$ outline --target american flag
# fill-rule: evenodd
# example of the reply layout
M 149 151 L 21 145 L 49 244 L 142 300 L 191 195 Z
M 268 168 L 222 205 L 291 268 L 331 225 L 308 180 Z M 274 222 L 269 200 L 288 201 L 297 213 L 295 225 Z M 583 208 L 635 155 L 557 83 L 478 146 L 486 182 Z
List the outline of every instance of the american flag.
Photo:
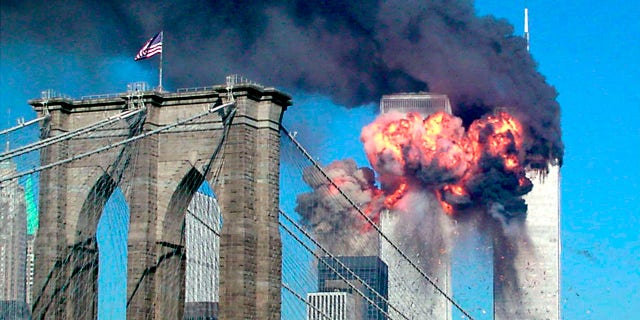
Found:
M 162 53 L 163 32 L 161 31 L 153 37 L 146 42 L 136 55 L 134 59 L 136 61 L 152 57 L 153 56 Z

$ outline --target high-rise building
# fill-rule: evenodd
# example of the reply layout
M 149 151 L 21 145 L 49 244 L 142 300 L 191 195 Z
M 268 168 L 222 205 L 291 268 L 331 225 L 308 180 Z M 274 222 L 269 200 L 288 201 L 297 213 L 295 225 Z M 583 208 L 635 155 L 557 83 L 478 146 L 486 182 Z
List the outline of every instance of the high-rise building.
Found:
M 0 308 L 4 308 L 0 314 L 11 313 L 11 319 L 21 319 L 24 309 L 28 309 L 26 302 L 26 264 L 27 242 L 27 229 L 26 208 L 24 198 L 24 188 L 15 180 L 3 182 L 0 186 L 0 302 Z M 17 165 L 10 161 L 0 162 L 0 177 L 15 174 Z
M 515 273 L 515 278 L 506 278 L 500 271 L 501 257 L 495 254 L 495 244 L 494 248 L 494 293 L 500 293 L 501 296 L 494 299 L 494 307 L 495 319 L 560 319 L 560 252 L 561 248 L 560 235 L 560 168 L 556 165 L 552 165 L 547 173 L 528 169 L 527 175 L 533 181 L 533 190 L 523 197 L 528 205 L 527 218 L 525 222 L 526 237 L 514 244 L 515 256 L 512 262 Z
M 443 94 L 431 93 L 396 93 L 398 94 L 385 95 L 381 98 L 380 109 L 380 113 L 383 114 L 392 111 L 397 111 L 403 113 L 416 112 L 424 116 L 426 116 L 441 111 L 451 114 L 452 112 L 450 102 L 447 96 Z
M 33 282 L 34 278 L 35 256 L 35 252 L 34 248 L 35 240 L 35 236 L 31 234 L 27 234 L 26 269 L 26 302 L 28 306 L 31 306 L 33 299 Z
M 357 320 L 362 319 L 353 294 L 346 292 L 341 292 L 325 292 L 309 293 L 307 296 L 307 300 L 310 306 L 307 309 L 307 320 L 324 320 L 328 319 L 335 320 Z
M 527 218 L 524 223 L 525 236 L 515 239 L 506 239 L 500 223 L 496 221 L 493 239 L 493 303 L 495 319 L 560 319 L 559 263 L 560 251 L 560 166 L 552 165 L 547 172 L 536 170 L 527 170 L 527 176 L 533 181 L 533 190 L 523 197 L 528 205 Z M 451 306 L 442 295 L 421 285 L 422 279 L 385 241 L 381 241 L 381 257 L 389 267 L 389 303 L 401 310 L 408 312 L 408 316 L 417 318 L 444 319 L 451 319 Z M 408 112 L 418 112 L 424 117 L 438 111 L 451 112 L 451 106 L 445 95 L 427 93 L 411 94 L 405 93 L 383 96 L 380 105 L 380 113 L 386 113 L 391 111 Z M 391 212 L 383 212 L 381 216 L 381 229 L 392 241 L 400 246 L 402 250 L 411 251 L 410 248 L 403 248 L 402 228 L 399 217 Z M 451 262 L 445 258 L 440 261 L 443 267 L 431 270 L 429 275 L 446 293 L 451 294 L 450 276 Z M 427 297 L 415 302 L 411 297 Z M 430 313 L 415 312 L 426 308 Z
M 362 314 L 361 319 L 373 320 L 388 319 L 385 315 L 388 311 L 388 271 L 387 266 L 378 256 L 341 256 L 336 258 L 328 257 L 323 257 L 318 264 L 318 279 L 319 291 L 324 292 L 329 292 L 336 291 L 353 293 L 355 297 L 355 304 Z M 362 298 L 358 291 L 363 293 L 368 299 Z M 356 276 L 362 280 L 366 285 L 357 280 Z M 373 302 L 372 305 L 367 299 Z
M 187 255 L 185 291 L 185 304 L 184 319 L 217 319 L 218 314 L 219 288 L 219 238 L 221 226 L 221 216 L 219 207 L 215 197 L 196 191 L 187 209 L 185 235 Z
M 39 225 L 39 215 L 37 207 L 37 201 L 31 175 L 26 177 L 25 184 L 25 197 L 27 224 L 27 241 L 26 264 L 26 301 L 28 306 L 31 306 L 33 299 L 33 286 L 35 266 L 35 239 Z
M 380 256 L 389 267 L 389 303 L 409 318 L 422 319 L 451 319 L 451 303 L 427 281 L 384 239 L 380 239 Z M 450 260 L 446 246 L 446 238 L 445 233 L 448 229 L 448 219 L 441 210 L 419 213 L 427 216 L 423 217 L 437 225 L 430 225 L 429 236 L 422 240 L 419 245 L 424 251 L 411 244 L 412 239 L 405 239 L 406 229 L 399 214 L 385 210 L 381 215 L 380 226 L 383 233 L 403 251 L 409 254 L 423 271 L 447 294 L 451 294 L 450 274 L 451 270 Z M 394 111 L 405 113 L 412 112 L 419 113 L 423 118 L 437 112 L 451 113 L 450 101 L 446 95 L 433 93 L 400 93 L 381 97 L 380 112 L 382 114 Z M 390 310 L 390 318 L 398 318 L 394 310 Z M 425 253 L 438 252 L 438 256 L 425 256 Z
M 30 314 L 30 310 L 26 303 L 23 302 L 19 303 L 15 301 L 6 301 L 2 300 L 4 301 L 0 301 L 0 319 L 13 319 L 11 320 L 31 319 Z

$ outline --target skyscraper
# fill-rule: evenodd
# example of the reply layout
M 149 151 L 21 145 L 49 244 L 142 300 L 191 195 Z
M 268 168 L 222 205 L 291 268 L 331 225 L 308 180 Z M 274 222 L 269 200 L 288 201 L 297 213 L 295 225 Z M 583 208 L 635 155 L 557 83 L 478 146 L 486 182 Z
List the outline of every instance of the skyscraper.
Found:
M 31 234 L 27 234 L 26 255 L 26 301 L 27 306 L 31 306 L 33 299 L 33 281 L 34 277 L 35 257 L 35 247 L 34 249 L 35 241 L 35 235 Z
M 356 304 L 355 295 L 347 292 L 318 292 L 316 293 L 309 293 L 307 296 L 307 300 L 310 305 L 307 309 L 307 320 L 324 320 L 328 319 L 335 320 L 356 320 L 363 319 L 359 309 Z
M 448 300 L 430 284 L 385 240 L 380 239 L 380 256 L 389 267 L 389 303 L 410 318 L 421 319 L 451 319 L 451 306 Z M 429 236 L 421 241 L 419 246 L 410 245 L 412 239 L 405 239 L 406 229 L 400 214 L 386 210 L 381 215 L 380 225 L 383 233 L 403 251 L 413 257 L 414 262 L 443 290 L 449 295 L 451 294 L 450 273 L 451 268 L 448 250 L 444 249 L 447 240 L 445 235 L 449 221 L 442 210 L 438 209 L 418 213 L 430 222 Z M 380 112 L 382 114 L 394 111 L 405 113 L 412 112 L 419 113 L 423 118 L 437 112 L 451 113 L 450 101 L 446 95 L 433 93 L 400 93 L 381 97 Z M 399 317 L 392 309 L 389 314 L 393 318 Z M 438 252 L 438 256 L 424 256 L 434 252 Z
M 560 319 L 559 298 L 559 273 L 560 239 L 559 228 L 560 202 L 560 167 L 554 164 L 550 166 L 548 171 L 530 168 L 526 170 L 527 177 L 533 182 L 533 190 L 523 197 L 528 206 L 526 220 L 508 225 L 492 216 L 480 220 L 490 225 L 493 257 L 492 265 L 493 277 L 493 306 L 495 319 Z M 381 241 L 381 256 L 389 267 L 389 303 L 408 313 L 407 316 L 416 318 L 447 319 L 451 317 L 451 307 L 444 296 L 423 285 L 424 281 L 400 255 L 384 241 Z M 438 245 L 438 237 L 431 236 L 414 247 L 405 245 L 412 240 L 403 237 L 408 227 L 396 213 L 388 211 L 381 214 L 381 227 L 383 232 L 422 268 L 424 261 L 439 256 L 429 246 Z M 424 117 L 437 111 L 452 112 L 447 96 L 434 94 L 398 94 L 385 96 L 381 100 L 380 111 L 384 114 L 393 110 L 401 112 L 418 112 Z M 451 260 L 445 253 L 435 264 L 428 262 L 423 270 L 438 286 L 451 296 Z M 429 208 L 418 220 L 431 219 L 427 225 L 440 226 L 418 234 L 435 234 L 446 231 L 446 219 L 437 214 L 437 208 Z M 458 220 L 456 228 L 469 221 Z M 411 299 L 416 296 L 427 297 L 419 301 Z M 479 230 L 471 230 L 481 236 Z
M 219 290 L 219 240 L 221 221 L 220 210 L 215 197 L 196 191 L 187 209 L 185 233 L 187 252 L 184 319 L 217 319 L 218 314 Z
M 32 176 L 28 176 L 25 182 L 25 191 L 24 195 L 25 197 L 27 224 L 27 241 L 26 264 L 26 301 L 28 306 L 31 306 L 33 299 L 33 286 L 35 262 L 35 239 L 39 225 L 39 221 L 36 197 L 32 180 Z
M 0 184 L 0 301 L 3 301 L 0 305 L 2 315 L 8 314 L 13 319 L 23 318 L 28 308 L 26 302 L 26 264 L 27 242 L 27 230 L 26 207 L 24 199 L 24 189 L 18 183 L 16 179 Z M 10 161 L 0 162 L 0 176 L 13 175 L 16 171 L 16 165 Z
M 498 271 L 494 271 L 494 293 L 500 292 L 502 296 L 495 297 L 494 304 L 495 319 L 560 319 L 560 251 L 561 247 L 560 236 L 560 167 L 553 164 L 546 173 L 528 169 L 527 176 L 533 181 L 533 190 L 523 197 L 528 205 L 527 218 L 525 222 L 526 237 L 512 245 L 517 246 L 513 266 L 517 274 L 516 278 L 506 278 Z M 500 257 L 495 256 L 494 261 L 494 270 L 499 270 Z
M 340 291 L 354 294 L 356 308 L 363 313 L 360 319 L 375 320 L 388 319 L 385 315 L 388 311 L 388 271 L 387 266 L 378 256 L 343 256 L 339 257 L 323 257 L 318 263 L 318 281 L 319 291 L 324 292 Z M 357 291 L 362 292 L 370 300 L 375 304 L 368 303 L 367 299 L 362 298 Z M 359 282 L 354 275 L 358 277 L 372 289 L 367 288 L 364 284 Z M 348 285 L 343 278 L 350 283 Z M 358 290 L 353 289 L 355 286 Z
M 447 96 L 443 94 L 431 93 L 396 93 L 398 94 L 385 95 L 381 98 L 380 109 L 380 113 L 383 114 L 392 111 L 396 111 L 404 113 L 416 112 L 425 117 L 431 114 L 441 111 L 451 114 L 452 112 L 450 102 Z

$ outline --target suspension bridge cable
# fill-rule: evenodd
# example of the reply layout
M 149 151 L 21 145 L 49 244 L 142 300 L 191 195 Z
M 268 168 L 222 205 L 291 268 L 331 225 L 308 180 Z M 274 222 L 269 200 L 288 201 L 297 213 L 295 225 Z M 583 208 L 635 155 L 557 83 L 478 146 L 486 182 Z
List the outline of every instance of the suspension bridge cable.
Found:
M 296 241 L 290 238 L 287 233 L 279 228 L 279 232 L 282 238 L 282 281 L 292 288 L 296 289 L 300 292 L 306 292 L 313 291 L 312 283 L 317 285 L 318 277 L 310 266 L 312 255 L 307 251 L 298 246 Z M 286 314 L 296 312 L 301 314 L 296 318 L 301 319 L 305 318 L 305 310 L 301 310 L 301 305 L 296 303 L 295 299 L 289 299 L 286 297 L 282 297 L 283 304 L 282 308 L 282 312 Z M 294 318 L 292 315 L 288 318 Z
M 35 119 L 30 120 L 26 122 L 18 122 L 20 123 L 16 126 L 0 131 L 0 135 L 3 135 L 22 128 L 38 122 L 43 120 L 48 117 L 50 116 L 46 115 Z
M 309 261 L 305 259 L 308 252 L 306 251 L 293 253 L 288 250 L 283 248 L 282 263 L 282 282 L 285 283 L 292 288 L 296 288 L 301 292 L 308 292 L 312 290 L 310 284 L 317 283 L 318 278 L 309 267 Z M 302 314 L 298 318 L 302 319 L 304 311 L 295 299 L 287 299 L 286 297 L 282 297 L 282 312 L 285 313 L 297 312 Z M 288 234 L 279 229 L 280 234 L 289 246 L 298 244 L 291 239 L 288 239 Z
M 98 266 L 98 258 L 96 254 L 97 253 L 97 249 L 88 248 L 90 249 L 83 249 L 94 255 L 90 261 L 80 265 L 75 266 L 70 275 L 60 287 L 55 288 L 51 296 L 50 302 L 46 304 L 43 309 L 43 314 L 46 314 L 48 309 L 53 303 L 55 298 L 60 294 L 64 293 L 69 287 L 76 276 L 81 276 L 84 272 L 90 271 L 97 270 Z
M 284 288 L 292 294 L 298 299 L 305 303 L 308 306 L 325 318 L 325 319 L 332 320 L 327 314 L 312 304 L 310 303 L 303 297 L 293 290 L 284 282 L 282 282 L 282 287 Z
M 192 116 L 183 120 L 179 120 L 173 123 L 127 139 L 90 151 L 83 153 L 49 164 L 45 165 L 20 173 L 11 176 L 0 178 L 0 183 L 45 170 L 60 165 L 84 158 L 94 154 L 98 153 L 147 137 L 173 128 L 188 122 L 195 120 L 211 113 L 213 113 L 225 107 L 235 104 L 235 102 L 230 102 L 210 109 L 203 113 Z
M 217 157 L 220 152 L 222 152 L 221 160 L 224 160 L 224 154 L 226 149 L 226 145 L 224 142 L 229 130 L 231 121 L 236 113 L 236 109 L 233 109 L 229 115 L 225 118 L 225 122 L 229 119 L 229 123 L 225 123 L 225 128 L 223 131 L 223 134 L 218 144 L 211 157 L 210 156 L 210 161 L 207 165 L 204 171 L 203 175 L 206 176 L 209 171 L 211 170 L 211 166 Z M 191 210 L 187 209 L 187 213 L 206 228 L 220 238 L 220 233 L 211 226 L 193 213 Z M 217 167 L 213 172 L 212 181 L 213 179 L 214 184 L 217 183 L 218 178 L 221 172 L 222 167 L 224 162 L 220 160 L 220 163 Z
M 221 150 L 224 152 L 224 143 L 229 131 L 231 122 L 235 116 L 236 110 L 235 108 L 225 116 L 223 116 L 223 132 L 217 145 L 209 159 L 209 163 L 205 166 L 203 175 L 206 176 L 212 168 L 212 163 L 217 157 Z M 166 255 L 157 262 L 156 266 L 146 268 L 141 275 L 133 291 L 127 300 L 127 307 L 129 306 L 144 278 L 151 273 L 155 273 L 156 270 L 165 259 L 178 255 L 181 259 L 186 253 L 186 249 L 170 255 Z M 216 112 L 227 106 L 236 106 L 234 101 L 213 108 L 204 114 L 198 115 L 182 121 L 183 122 L 187 122 L 211 113 Z M 214 228 L 210 226 L 199 217 L 194 214 L 187 207 L 187 213 L 219 237 L 219 233 Z M 186 223 L 186 218 L 182 222 L 181 232 L 184 236 Z M 178 247 L 185 248 L 185 244 L 183 244 L 184 237 L 181 236 Z M 214 179 L 217 179 L 220 170 L 215 170 L 214 175 Z M 163 127 L 156 130 L 166 128 Z M 152 132 L 147 133 L 152 135 Z
M 224 142 L 230 128 L 230 125 L 236 113 L 236 109 L 232 109 L 228 115 L 224 117 L 223 122 L 224 126 L 223 133 L 221 137 L 219 142 L 216 147 L 203 171 L 203 176 L 206 176 L 210 171 L 213 163 L 222 149 L 223 154 L 225 149 L 224 146 L 225 146 Z M 208 229 L 213 232 L 216 236 L 220 237 L 220 234 L 200 218 L 188 209 L 186 213 L 190 215 Z M 222 164 L 213 172 L 213 179 L 217 181 L 222 165 Z
M 312 253 L 315 257 L 329 268 L 333 272 L 337 275 L 348 285 L 354 290 L 370 304 L 374 306 L 387 317 L 390 315 L 386 312 L 379 306 L 356 287 L 352 284 L 339 272 L 334 267 L 330 265 L 319 256 L 310 248 L 287 227 L 283 224 L 279 223 L 281 227 L 299 243 L 308 251 Z M 360 282 L 366 285 L 365 282 L 358 278 Z M 343 267 L 348 271 L 350 271 L 350 268 Z M 370 289 L 374 292 L 376 290 Z
M 369 290 L 375 294 L 379 298 L 385 302 L 405 319 L 409 320 L 409 318 L 391 304 L 387 300 L 343 263 L 329 252 L 322 246 L 307 232 L 300 226 L 281 209 L 279 211 L 282 216 L 291 223 L 320 249 L 325 254 L 335 261 L 340 265 L 340 268 L 344 268 L 348 273 L 361 283 Z M 389 317 L 389 314 L 383 310 L 373 301 L 349 282 L 346 278 L 333 267 L 323 260 L 307 245 L 300 239 L 287 227 L 283 223 L 279 222 L 280 226 L 308 251 L 313 254 L 316 258 L 327 266 L 351 287 L 355 290 L 371 304 L 373 305 L 386 316 Z
M 295 145 L 312 163 L 315 168 L 329 181 L 348 202 L 378 233 L 400 256 L 408 262 L 413 269 L 414 269 L 438 291 L 443 296 L 454 306 L 467 317 L 471 320 L 474 319 L 468 312 L 443 290 L 427 275 L 394 243 L 389 239 L 387 235 L 382 232 L 381 228 L 368 217 L 361 209 L 331 178 L 318 163 L 284 126 L 283 124 L 281 128 L 284 132 Z
M 0 161 L 18 156 L 50 145 L 61 141 L 70 139 L 74 137 L 100 128 L 112 124 L 136 114 L 144 110 L 144 109 L 129 110 L 119 114 L 75 130 L 41 140 L 30 144 L 1 154 L 0 157 Z
M 204 221 L 188 208 L 187 210 L 187 214 L 188 214 L 191 216 L 198 222 L 203 226 L 210 231 L 215 235 L 219 237 L 220 237 L 220 234 L 211 226 L 206 222 Z
M 39 303 L 42 297 L 42 295 L 46 289 L 49 283 L 53 277 L 54 272 L 58 269 L 63 267 L 68 264 L 71 259 L 76 251 L 81 251 L 86 249 L 86 245 L 90 245 L 95 239 L 91 237 L 84 240 L 78 242 L 71 246 L 69 252 L 65 258 L 56 260 L 52 268 L 49 272 L 41 289 L 40 292 L 32 304 L 34 309 Z
M 287 165 L 283 166 L 284 172 L 280 174 L 285 176 L 288 181 L 301 171 L 302 165 L 300 162 L 304 160 L 305 164 L 308 158 L 300 157 L 289 158 L 289 156 L 302 155 L 298 150 L 292 149 L 293 143 L 286 143 L 289 141 L 282 140 L 284 151 L 283 155 L 287 158 L 281 160 L 287 162 Z M 307 235 L 308 238 L 314 237 L 317 243 L 323 243 L 325 252 L 331 252 L 330 256 L 334 257 L 337 256 L 336 253 L 340 253 L 344 254 L 345 250 L 341 249 L 339 246 L 339 241 L 335 241 L 335 238 L 329 239 L 323 239 L 331 242 L 325 242 L 322 238 L 315 235 L 312 236 L 308 234 Z M 288 249 L 283 253 L 283 257 L 286 261 L 287 255 L 295 255 L 299 257 L 297 260 L 300 261 L 305 261 L 311 258 L 307 256 L 295 249 L 287 248 L 295 245 L 294 241 L 287 240 L 284 244 L 291 243 L 291 246 L 286 246 L 282 249 Z M 342 206 L 341 202 L 347 202 L 345 201 L 340 201 L 339 197 L 341 197 L 336 193 L 332 193 L 333 195 L 323 199 L 322 201 L 324 205 L 335 209 L 338 207 Z M 317 172 L 310 170 L 306 170 L 305 167 L 304 173 L 305 177 L 305 181 L 309 181 L 307 179 L 315 181 L 314 184 L 318 182 L 321 178 Z M 363 253 L 359 251 L 356 251 L 364 249 L 367 245 L 363 242 L 359 242 L 359 245 L 355 246 L 361 249 L 354 249 L 354 242 L 346 243 L 344 244 L 348 247 L 347 251 L 351 254 L 355 252 Z M 285 278 L 290 278 L 293 280 L 302 281 L 306 281 L 310 282 L 314 280 L 308 279 L 310 280 L 301 279 L 300 275 L 301 276 L 309 275 L 309 273 L 301 272 L 298 277 L 288 277 L 284 274 Z M 394 310 L 399 308 L 393 308 L 397 303 L 393 303 L 392 308 L 388 312 L 389 318 L 391 318 L 391 315 L 395 314 Z M 311 244 L 310 241 L 305 239 L 304 241 L 315 248 L 311 250 L 315 250 L 322 255 L 322 252 Z M 381 300 L 383 300 L 389 303 L 385 297 L 380 297 L 381 299 L 377 299 L 371 295 L 370 296 L 380 303 Z M 340 268 L 335 261 L 331 264 L 337 267 L 335 268 Z M 345 275 L 349 278 L 349 274 L 345 271 L 341 271 Z M 368 312 L 375 312 L 373 306 Z M 286 185 L 291 182 L 282 181 L 282 183 Z M 285 230 L 282 231 L 283 236 L 286 236 Z M 300 268 L 306 268 L 306 265 L 301 265 Z M 318 223 L 318 221 L 310 222 L 311 224 Z M 285 188 L 300 189 L 298 188 L 293 188 L 289 186 Z M 398 315 L 394 317 L 400 318 L 402 316 Z M 299 237 L 303 237 L 299 232 L 298 233 Z M 299 288 L 303 288 L 306 286 L 303 285 Z M 285 217 L 280 219 L 284 221 Z M 381 316 L 382 316 L 382 313 L 377 313 Z M 280 208 L 284 211 L 287 209 Z M 335 237 L 339 237 L 337 233 Z M 327 260 L 327 261 L 331 262 L 331 259 Z M 324 267 L 324 263 L 320 262 Z M 317 205 L 323 205 L 319 203 L 318 203 Z M 305 231 L 307 226 L 305 224 Z M 299 230 L 302 228 L 298 226 Z M 376 292 L 375 289 L 371 291 Z M 299 168 L 294 169 L 296 166 Z M 371 241 L 370 244 L 374 244 Z M 285 264 L 286 266 L 286 262 L 282 262 Z M 406 315 L 404 318 L 407 319 Z M 332 260 L 336 260 L 335 258 Z

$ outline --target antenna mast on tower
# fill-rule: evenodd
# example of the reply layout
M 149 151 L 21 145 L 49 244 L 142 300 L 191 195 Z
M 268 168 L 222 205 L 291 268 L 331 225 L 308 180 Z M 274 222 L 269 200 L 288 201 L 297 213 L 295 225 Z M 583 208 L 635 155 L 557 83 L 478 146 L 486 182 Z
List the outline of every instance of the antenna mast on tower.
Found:
M 524 9 L 524 37 L 526 41 L 526 48 L 528 52 L 529 50 L 529 41 L 530 43 L 529 36 L 528 15 L 528 9 L 526 6 Z

